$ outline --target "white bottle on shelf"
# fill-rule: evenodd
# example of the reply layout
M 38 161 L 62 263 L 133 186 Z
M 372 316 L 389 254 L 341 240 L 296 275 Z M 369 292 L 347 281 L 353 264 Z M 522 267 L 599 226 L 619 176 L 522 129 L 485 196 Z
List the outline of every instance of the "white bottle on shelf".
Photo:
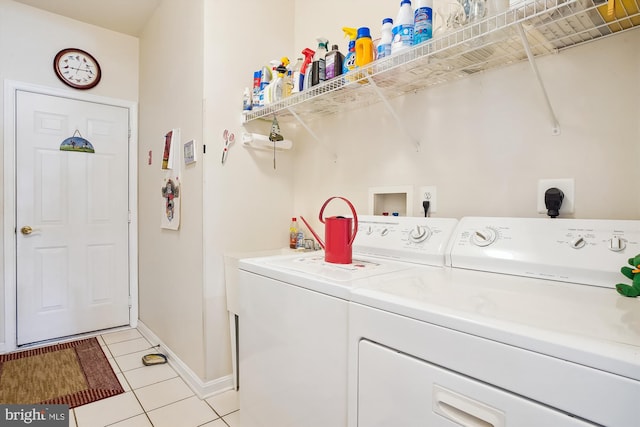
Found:
M 392 30 L 393 37 L 392 46 L 392 55 L 409 49 L 413 45 L 414 33 L 414 15 L 410 0 L 402 0 L 400 4 L 400 8 Z
M 433 8 L 433 0 L 417 0 L 414 15 L 414 44 L 419 44 L 432 38 Z
M 377 60 L 391 55 L 391 47 L 393 39 L 392 29 L 393 25 L 393 20 L 390 18 L 384 18 L 382 21 L 381 36 L 380 40 L 377 46 Z

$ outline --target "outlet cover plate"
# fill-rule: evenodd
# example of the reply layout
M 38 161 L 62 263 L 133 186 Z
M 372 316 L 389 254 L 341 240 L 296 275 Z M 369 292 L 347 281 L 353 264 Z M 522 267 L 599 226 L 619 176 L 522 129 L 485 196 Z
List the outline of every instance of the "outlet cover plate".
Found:
M 574 213 L 575 193 L 575 183 L 573 178 L 565 178 L 563 179 L 541 179 L 538 181 L 537 200 L 537 209 L 539 214 L 546 214 L 547 211 L 544 200 L 544 196 L 547 189 L 556 187 L 564 193 L 564 198 L 559 212 L 561 217 Z
M 424 216 L 424 209 L 421 202 L 428 200 L 430 203 L 429 214 L 437 212 L 437 193 L 436 186 L 420 186 L 417 199 L 418 204 L 416 212 L 420 214 L 419 216 Z

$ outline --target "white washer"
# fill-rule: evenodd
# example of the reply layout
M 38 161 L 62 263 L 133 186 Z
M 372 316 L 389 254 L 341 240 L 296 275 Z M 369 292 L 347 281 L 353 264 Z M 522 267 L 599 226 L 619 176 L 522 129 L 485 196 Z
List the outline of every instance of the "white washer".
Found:
M 475 426 L 553 427 L 599 425 L 627 427 L 638 426 L 637 403 L 640 396 L 640 300 L 617 295 L 614 284 L 631 282 L 620 273 L 620 268 L 640 252 L 640 221 L 498 218 L 462 218 L 450 243 L 449 269 L 415 269 L 369 280 L 366 286 L 353 289 L 349 311 L 349 427 L 400 426 Z
M 240 416 L 242 427 L 347 427 L 347 381 L 348 303 L 353 287 L 374 277 L 382 277 L 413 268 L 415 260 L 434 265 L 433 269 L 442 269 L 445 262 L 445 249 L 457 222 L 453 219 L 360 216 L 352 264 L 347 265 L 324 263 L 324 252 L 240 260 L 239 283 L 240 306 L 239 339 Z

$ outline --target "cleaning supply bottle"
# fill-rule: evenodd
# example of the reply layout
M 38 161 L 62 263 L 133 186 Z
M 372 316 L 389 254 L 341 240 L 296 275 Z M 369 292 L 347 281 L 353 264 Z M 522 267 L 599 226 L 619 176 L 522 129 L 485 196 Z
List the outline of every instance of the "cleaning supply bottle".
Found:
M 268 83 L 264 89 L 263 93 L 264 97 L 263 105 L 271 104 L 274 100 L 275 86 L 277 78 L 277 73 L 276 69 L 281 62 L 277 60 L 271 60 L 270 62 Z
M 291 93 L 297 93 L 301 91 L 302 77 L 302 71 L 303 57 L 298 57 L 296 62 L 292 69 L 292 84 Z
M 408 49 L 413 45 L 414 31 L 414 15 L 410 0 L 402 0 L 400 4 L 400 8 L 392 30 L 393 37 L 392 46 L 392 54 L 396 54 Z
M 355 69 L 356 65 L 356 57 L 355 46 L 357 35 L 357 29 L 350 27 L 343 27 L 342 29 L 345 35 L 345 36 L 349 38 L 348 52 L 344 59 L 343 66 L 343 73 L 345 74 Z
M 253 79 L 252 102 L 252 108 L 256 108 L 260 106 L 259 101 L 260 103 L 260 87 L 261 71 L 256 71 L 255 70 Z
M 305 249 L 304 238 L 304 233 L 302 229 L 300 228 L 299 227 L 296 237 L 296 249 L 301 250 Z
M 298 227 L 297 218 L 293 217 L 291 220 L 290 228 L 289 233 L 289 244 L 291 249 L 296 249 L 297 245 L 297 239 Z
M 289 96 L 288 89 L 285 78 L 287 70 L 286 66 L 284 64 L 280 64 L 276 69 L 277 75 L 276 79 L 270 84 L 271 90 L 272 92 L 270 97 L 272 102 L 276 102 L 281 100 Z
M 282 75 L 283 81 L 281 99 L 283 99 L 291 95 L 292 77 L 290 67 L 290 61 L 288 57 L 281 57 L 281 63 L 279 67 L 280 69 L 284 69 L 283 72 L 283 77 Z
M 302 52 L 305 58 L 301 66 L 301 78 L 299 91 L 303 91 L 309 87 L 311 64 L 315 53 L 312 49 L 306 48 Z
M 252 110 L 252 105 L 253 107 L 251 93 L 250 89 L 247 86 L 244 90 L 243 95 L 243 111 L 248 111 Z
M 417 0 L 414 15 L 414 45 L 416 45 L 432 38 L 433 7 L 433 0 Z
M 326 68 L 325 57 L 328 52 L 327 50 L 328 44 L 328 40 L 324 38 L 317 38 L 318 46 L 313 59 L 311 70 L 311 76 L 310 87 L 318 84 L 326 80 L 326 74 L 325 72 Z
M 381 37 L 377 47 L 377 60 L 391 55 L 391 46 L 393 38 L 392 32 L 393 22 L 392 18 L 385 18 L 382 20 Z
M 333 45 L 331 51 L 326 54 L 325 59 L 325 74 L 326 80 L 330 80 L 342 74 L 343 68 L 344 56 L 339 50 L 338 45 Z
M 271 80 L 271 69 L 267 66 L 262 66 L 260 73 L 260 81 L 259 102 L 259 106 L 265 106 L 265 93 L 269 84 Z
M 356 67 L 362 67 L 374 60 L 374 47 L 372 39 L 371 40 L 370 29 L 367 27 L 360 27 L 357 32 L 357 35 L 355 47 Z

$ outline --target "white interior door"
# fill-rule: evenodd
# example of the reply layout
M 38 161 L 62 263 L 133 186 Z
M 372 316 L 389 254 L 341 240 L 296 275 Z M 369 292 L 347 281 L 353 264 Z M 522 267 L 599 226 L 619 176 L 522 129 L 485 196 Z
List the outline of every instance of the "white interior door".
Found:
M 128 244 L 129 210 L 128 203 L 128 158 L 129 108 L 121 107 L 17 90 L 16 97 L 16 176 L 17 332 L 17 345 L 129 324 L 129 287 Z M 60 145 L 65 139 L 73 135 L 76 130 L 94 146 L 95 153 L 60 151 Z

